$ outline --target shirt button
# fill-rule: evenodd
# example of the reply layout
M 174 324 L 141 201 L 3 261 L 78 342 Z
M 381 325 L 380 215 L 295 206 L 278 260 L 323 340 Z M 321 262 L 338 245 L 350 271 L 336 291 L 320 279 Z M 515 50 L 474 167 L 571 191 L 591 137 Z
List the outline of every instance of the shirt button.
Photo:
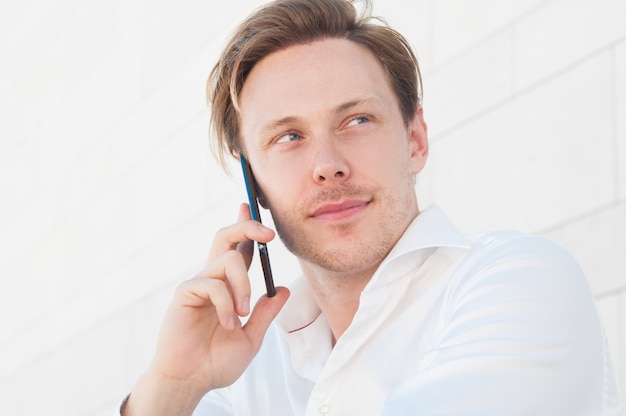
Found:
M 330 411 L 330 405 L 326 403 L 324 403 L 319 406 L 318 410 L 320 414 L 325 415 L 329 413 Z

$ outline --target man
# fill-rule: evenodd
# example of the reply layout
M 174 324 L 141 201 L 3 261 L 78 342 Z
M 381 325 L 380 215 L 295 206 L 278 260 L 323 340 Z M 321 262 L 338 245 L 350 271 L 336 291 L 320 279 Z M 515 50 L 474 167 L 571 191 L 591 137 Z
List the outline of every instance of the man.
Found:
M 357 17 L 353 6 L 345 0 L 286 0 L 268 4 L 241 24 L 211 75 L 208 87 L 220 152 L 247 156 L 257 179 L 262 203 L 271 211 L 280 238 L 299 261 L 303 275 L 289 290 L 279 287 L 275 297 L 264 297 L 251 309 L 248 269 L 252 255 L 252 241 L 270 242 L 275 233 L 250 219 L 247 205 L 241 205 L 238 222 L 217 232 L 206 268 L 193 279 L 181 284 L 166 315 L 152 364 L 133 390 L 122 414 L 129 415 L 404 415 L 618 415 L 619 408 L 602 330 L 584 275 L 564 249 L 545 239 L 508 232 L 463 236 L 435 206 L 420 212 L 414 189 L 414 178 L 424 167 L 428 153 L 427 130 L 420 101 L 420 76 L 417 62 L 407 42 L 395 31 L 370 19 Z M 238 318 L 251 315 L 243 327 Z

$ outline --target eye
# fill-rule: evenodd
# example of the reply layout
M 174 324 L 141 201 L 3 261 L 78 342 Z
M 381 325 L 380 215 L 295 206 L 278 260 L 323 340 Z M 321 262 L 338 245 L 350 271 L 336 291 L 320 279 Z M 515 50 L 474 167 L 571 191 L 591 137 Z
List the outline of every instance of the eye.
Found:
M 296 141 L 301 140 L 301 136 L 298 134 L 293 132 L 289 132 L 277 138 L 276 143 L 284 143 Z
M 370 121 L 370 120 L 367 116 L 359 115 L 361 116 L 356 116 L 350 119 L 346 125 L 347 127 L 354 126 L 362 124 L 364 124 Z

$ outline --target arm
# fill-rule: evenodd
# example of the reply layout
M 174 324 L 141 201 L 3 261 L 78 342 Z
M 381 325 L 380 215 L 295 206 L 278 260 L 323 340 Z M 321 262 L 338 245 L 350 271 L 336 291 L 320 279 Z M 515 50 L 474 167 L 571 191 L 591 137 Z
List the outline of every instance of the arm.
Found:
M 387 400 L 384 414 L 398 416 L 419 413 L 423 415 L 494 416 L 498 415 L 519 416 L 601 414 L 602 391 L 604 383 L 604 353 L 600 322 L 584 275 L 567 253 L 555 244 L 543 239 L 521 237 L 489 250 L 476 263 L 464 265 L 446 293 L 436 341 L 427 354 L 421 358 L 422 369 L 396 388 Z
M 167 312 L 161 328 L 154 358 L 148 370 L 138 381 L 121 414 L 127 416 L 191 415 L 200 400 L 208 391 L 232 384 L 244 371 L 260 348 L 265 332 L 286 301 L 289 292 L 280 287 L 275 298 L 262 297 L 254 308 L 246 324 L 242 325 L 238 317 L 249 315 L 250 284 L 247 273 L 253 253 L 252 241 L 269 242 L 275 236 L 272 231 L 251 220 L 246 204 L 241 206 L 238 223 L 219 231 L 214 241 L 206 267 L 194 278 L 181 284 L 178 288 Z
M 191 415 L 203 395 L 200 390 L 182 380 L 169 380 L 161 378 L 159 375 L 151 374 L 148 370 L 138 381 L 131 395 L 126 398 L 120 409 L 120 416 L 141 415 L 187 415 Z

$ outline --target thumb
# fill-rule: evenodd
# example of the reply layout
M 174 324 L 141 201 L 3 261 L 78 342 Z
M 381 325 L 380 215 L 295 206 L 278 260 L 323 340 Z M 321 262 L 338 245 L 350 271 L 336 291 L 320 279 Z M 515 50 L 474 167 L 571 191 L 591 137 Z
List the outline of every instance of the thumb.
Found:
M 244 330 L 257 351 L 260 347 L 266 332 L 270 324 L 276 317 L 285 304 L 290 295 L 289 289 L 282 287 L 276 287 L 276 296 L 270 297 L 263 295 L 258 301 L 244 327 Z

